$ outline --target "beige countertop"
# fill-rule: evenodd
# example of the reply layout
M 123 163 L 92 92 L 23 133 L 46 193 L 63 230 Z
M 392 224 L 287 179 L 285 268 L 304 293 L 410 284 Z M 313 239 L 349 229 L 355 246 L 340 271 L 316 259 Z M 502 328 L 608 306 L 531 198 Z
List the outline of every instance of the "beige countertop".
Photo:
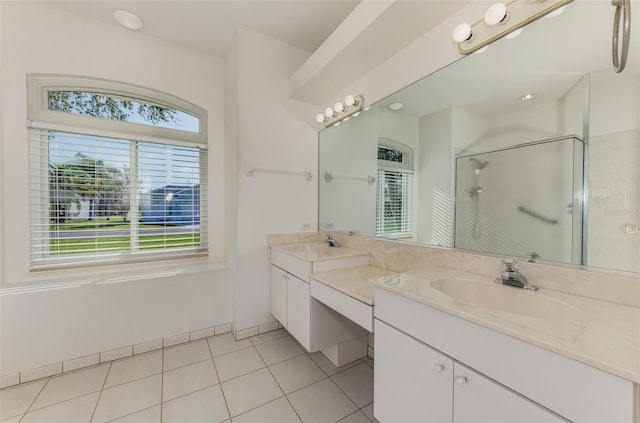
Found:
M 310 277 L 315 280 L 339 291 L 364 303 L 372 306 L 374 303 L 374 287 L 372 279 L 393 275 L 398 273 L 372 266 L 361 266 L 357 267 L 312 273 Z
M 369 252 L 346 247 L 331 247 L 324 243 L 289 243 L 287 244 L 278 244 L 270 245 L 271 248 L 294 256 L 306 261 L 311 262 L 361 256 L 368 256 Z
M 640 308 L 544 289 L 532 292 L 495 283 L 493 279 L 487 277 L 443 267 L 432 266 L 427 268 L 379 278 L 374 281 L 376 287 L 382 288 L 448 313 L 457 316 L 587 364 L 640 384 Z

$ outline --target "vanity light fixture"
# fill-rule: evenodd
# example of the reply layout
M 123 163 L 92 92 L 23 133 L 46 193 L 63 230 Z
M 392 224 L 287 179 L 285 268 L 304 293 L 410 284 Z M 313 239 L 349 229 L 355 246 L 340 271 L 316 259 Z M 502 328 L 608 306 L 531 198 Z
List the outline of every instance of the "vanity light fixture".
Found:
M 520 29 L 529 23 L 541 17 L 555 12 L 573 0 L 504 0 L 504 2 L 493 3 L 486 11 L 482 19 L 472 24 L 462 23 L 455 27 L 453 34 L 453 39 L 457 43 L 459 52 L 463 54 L 470 54 L 487 46 L 491 43 Z M 514 38 L 517 34 L 510 36 Z
M 127 10 L 117 9 L 112 12 L 114 18 L 119 24 L 127 29 L 135 31 L 141 30 L 144 25 L 143 21 L 135 14 Z
M 333 108 L 326 108 L 324 113 L 318 113 L 315 118 L 315 119 L 318 124 L 323 124 L 326 128 L 333 125 L 337 126 L 339 122 L 352 115 L 357 116 L 359 112 L 363 109 L 364 101 L 364 97 L 361 95 L 356 96 L 348 95 L 343 102 L 339 102 L 334 105 Z
M 508 17 L 506 4 L 498 2 L 491 5 L 486 11 L 484 16 L 484 20 L 487 25 L 492 26 L 499 24 L 504 24 Z

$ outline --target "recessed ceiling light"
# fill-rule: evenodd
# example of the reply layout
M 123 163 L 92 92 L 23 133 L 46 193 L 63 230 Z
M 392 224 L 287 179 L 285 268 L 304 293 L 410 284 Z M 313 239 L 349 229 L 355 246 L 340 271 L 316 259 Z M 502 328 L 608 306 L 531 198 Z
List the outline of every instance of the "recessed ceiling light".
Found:
M 404 105 L 400 102 L 396 102 L 392 103 L 387 106 L 389 110 L 396 111 L 402 109 Z
M 137 31 L 142 29 L 144 25 L 143 21 L 139 17 L 133 13 L 126 10 L 118 9 L 113 11 L 113 16 L 116 21 L 121 25 L 127 29 Z
M 526 101 L 533 100 L 536 96 L 536 94 L 534 93 L 527 93 L 529 94 L 522 95 L 520 98 L 521 100 Z

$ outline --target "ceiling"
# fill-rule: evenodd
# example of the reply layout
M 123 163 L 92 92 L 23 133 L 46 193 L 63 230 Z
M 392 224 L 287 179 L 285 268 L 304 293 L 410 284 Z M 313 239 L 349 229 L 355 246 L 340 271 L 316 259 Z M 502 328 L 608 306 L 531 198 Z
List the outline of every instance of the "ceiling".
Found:
M 52 5 L 83 16 L 95 19 L 109 25 L 118 26 L 111 15 L 114 9 L 127 9 L 139 16 L 144 22 L 144 33 L 181 45 L 207 52 L 222 57 L 234 39 L 236 26 L 244 26 L 309 52 L 314 52 L 351 12 L 359 4 L 360 0 L 167 0 L 163 1 L 151 0 L 48 0 L 47 4 Z

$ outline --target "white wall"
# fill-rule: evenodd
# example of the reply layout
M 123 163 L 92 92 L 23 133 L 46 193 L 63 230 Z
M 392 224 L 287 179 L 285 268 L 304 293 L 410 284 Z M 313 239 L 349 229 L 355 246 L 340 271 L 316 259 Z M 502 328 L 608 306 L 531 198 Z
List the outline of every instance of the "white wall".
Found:
M 106 25 L 62 11 L 43 3 L 27 2 L 0 2 L 1 15 L 2 111 L 2 177 L 4 196 L 12 201 L 2 201 L 3 228 L 1 241 L 4 261 L 4 270 L 0 278 L 2 290 L 0 300 L 2 328 L 0 336 L 0 374 L 6 374 L 88 354 L 230 322 L 232 318 L 232 276 L 228 270 L 215 271 L 216 266 L 226 268 L 225 230 L 225 171 L 223 135 L 224 61 L 112 25 Z M 209 141 L 210 257 L 194 265 L 176 261 L 170 268 L 181 275 L 158 278 L 143 275 L 161 272 L 166 264 L 154 263 L 152 267 L 130 266 L 119 268 L 118 274 L 142 279 L 132 281 L 97 285 L 91 282 L 105 281 L 114 275 L 114 269 L 29 273 L 29 224 L 28 152 L 26 129 L 26 73 L 54 73 L 75 74 L 123 81 L 170 93 L 201 106 L 208 111 Z M 73 288 L 54 290 L 49 288 L 71 281 L 90 282 Z M 10 291 L 20 286 L 41 288 L 17 293 Z
M 238 148 L 237 221 L 238 235 L 235 304 L 235 329 L 240 330 L 272 321 L 269 304 L 269 255 L 265 236 L 270 233 L 299 232 L 307 225 L 310 230 L 315 230 L 317 223 L 317 128 L 313 119 L 317 106 L 289 99 L 289 77 L 309 56 L 308 52 L 295 48 L 246 28 L 238 28 L 236 44 L 237 88 L 237 144 Z M 245 176 L 245 170 L 253 167 L 313 172 L 313 179 L 309 183 L 301 176 L 256 173 L 251 177 Z

